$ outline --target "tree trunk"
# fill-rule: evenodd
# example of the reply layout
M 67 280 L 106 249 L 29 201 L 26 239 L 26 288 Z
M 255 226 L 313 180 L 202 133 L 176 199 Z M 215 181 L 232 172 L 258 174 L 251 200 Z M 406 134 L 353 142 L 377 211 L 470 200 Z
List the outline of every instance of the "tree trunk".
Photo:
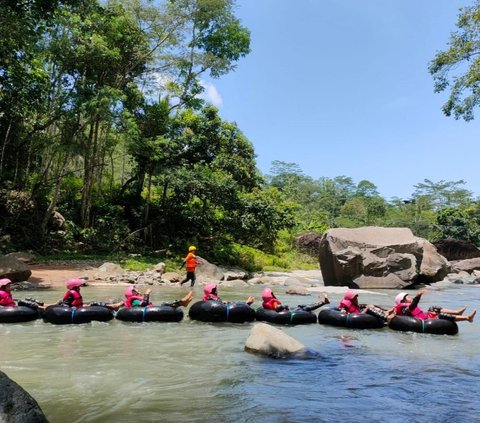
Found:
M 55 209 L 59 197 L 62 179 L 63 179 L 63 175 L 68 162 L 69 156 L 66 152 L 64 158 L 57 172 L 54 192 L 51 200 L 42 220 L 41 229 L 42 234 L 46 234 L 46 229 L 51 215 Z
M 11 129 L 12 123 L 12 119 L 10 119 L 5 136 L 0 157 L 0 177 L 1 177 L 3 169 L 3 165 L 5 152 L 8 141 L 9 136 Z
M 93 150 L 94 138 L 96 123 L 96 117 L 91 123 L 84 156 L 84 184 L 82 192 L 81 211 L 81 224 L 84 229 L 90 226 L 91 191 L 93 180 L 93 171 L 94 163 Z

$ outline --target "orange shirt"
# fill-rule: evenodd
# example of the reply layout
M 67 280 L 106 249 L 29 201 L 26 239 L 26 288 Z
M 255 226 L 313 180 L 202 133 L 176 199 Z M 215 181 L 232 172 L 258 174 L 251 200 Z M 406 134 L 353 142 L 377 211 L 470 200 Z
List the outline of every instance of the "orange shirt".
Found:
M 191 252 L 189 253 L 188 253 L 185 259 L 186 264 L 186 268 L 187 272 L 194 272 L 197 264 L 196 256 Z

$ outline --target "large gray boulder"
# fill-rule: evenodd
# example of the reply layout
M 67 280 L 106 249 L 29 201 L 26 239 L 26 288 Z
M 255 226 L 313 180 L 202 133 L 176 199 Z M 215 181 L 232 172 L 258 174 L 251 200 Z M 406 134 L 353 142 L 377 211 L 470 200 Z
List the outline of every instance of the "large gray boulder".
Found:
M 224 274 L 223 270 L 219 267 L 209 262 L 205 259 L 197 256 L 199 263 L 195 270 L 196 278 L 201 282 L 219 281 L 224 279 Z
M 476 257 L 478 258 L 473 258 L 459 261 L 454 263 L 452 267 L 457 272 L 468 272 L 469 274 L 476 270 L 480 270 L 480 257 Z
M 11 379 L 4 373 L 0 371 L 0 422 L 11 423 L 49 423 L 35 399 L 28 394 L 24 389 Z
M 328 230 L 322 237 L 320 244 L 319 260 L 325 286 L 348 286 L 352 288 L 359 288 L 372 289 L 378 288 L 399 289 L 417 283 L 430 283 L 442 280 L 448 273 L 450 269 L 448 261 L 436 251 L 435 247 L 425 239 L 415 237 L 409 228 L 362 227 L 353 229 L 345 228 L 336 228 Z
M 13 257 L 2 256 L 0 259 L 0 278 L 9 278 L 13 282 L 17 282 L 24 281 L 28 280 L 32 273 L 29 267 L 23 262 Z
M 116 274 L 123 273 L 124 271 L 120 265 L 115 263 L 108 262 L 104 262 L 98 269 L 98 271 L 111 274 Z
M 258 323 L 253 326 L 250 332 L 249 336 L 246 341 L 245 348 L 246 351 L 274 357 L 285 357 L 289 355 L 297 353 L 305 349 L 303 344 L 291 337 L 281 330 L 264 323 Z

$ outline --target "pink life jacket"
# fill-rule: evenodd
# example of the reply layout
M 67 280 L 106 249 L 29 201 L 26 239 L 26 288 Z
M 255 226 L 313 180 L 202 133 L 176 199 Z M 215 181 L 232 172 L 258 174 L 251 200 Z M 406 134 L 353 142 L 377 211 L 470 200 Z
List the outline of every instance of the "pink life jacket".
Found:
M 219 299 L 218 294 L 211 292 L 218 286 L 214 283 L 210 283 L 206 285 L 205 284 L 204 291 L 205 295 L 202 297 L 202 301 L 215 300 L 220 300 L 220 297 Z
M 433 317 L 426 314 L 417 306 L 414 310 L 410 310 L 410 314 L 414 317 L 421 320 L 425 320 Z M 400 304 L 396 305 L 394 311 L 395 315 L 399 315 L 400 316 L 404 315 L 403 311 L 405 310 L 403 309 L 408 309 L 411 303 L 398 303 Z
M 345 294 L 344 293 L 344 298 L 339 302 L 338 308 L 345 311 L 350 314 L 357 314 L 361 313 L 361 311 L 357 301 L 354 301 L 355 298 L 358 298 L 358 294 L 356 290 L 350 289 L 349 288 Z
M 347 299 L 342 299 L 344 300 L 341 300 L 338 306 L 339 309 L 344 309 L 347 313 L 352 314 L 357 314 L 361 313 L 361 311 L 359 305 L 351 300 Z
M 83 306 L 83 300 L 82 296 L 79 291 L 77 291 L 73 289 L 71 289 L 66 292 L 63 297 L 63 301 L 67 303 L 70 307 L 74 307 L 79 308 Z
M 13 300 L 12 294 L 8 292 L 3 290 L 0 290 L 0 306 L 11 307 L 17 306 Z

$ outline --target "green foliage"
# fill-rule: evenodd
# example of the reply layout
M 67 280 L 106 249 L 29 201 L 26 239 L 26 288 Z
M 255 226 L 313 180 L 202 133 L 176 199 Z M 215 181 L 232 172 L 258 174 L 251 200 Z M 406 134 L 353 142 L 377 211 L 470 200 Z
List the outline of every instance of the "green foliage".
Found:
M 234 123 L 222 120 L 218 110 L 201 100 L 203 74 L 216 78 L 234 70 L 237 62 L 250 52 L 250 33 L 234 15 L 235 5 L 232 0 L 180 0 L 157 2 L 80 0 L 36 1 L 7 1 L 0 9 L 0 202 L 1 236 L 8 235 L 13 246 L 45 252 L 57 250 L 81 253 L 122 254 L 131 251 L 148 256 L 149 251 L 163 249 L 172 263 L 181 260 L 187 240 L 203 246 L 206 256 L 253 270 L 317 266 L 295 252 L 294 235 L 307 231 L 325 232 L 329 227 L 374 225 L 409 226 L 415 234 L 428 238 L 454 235 L 478 242 L 478 206 L 460 181 L 424 181 L 417 185 L 409 204 L 384 201 L 373 183 L 364 179 L 357 184 L 348 176 L 314 179 L 304 174 L 296 163 L 274 161 L 271 175 L 263 178 L 256 167 L 254 146 Z M 467 76 L 454 81 L 450 111 L 469 120 L 477 99 L 476 29 L 479 4 L 463 10 L 451 50 L 438 56 L 431 69 L 440 90 L 448 87 L 447 73 L 467 58 L 473 64 Z M 67 219 L 61 229 L 50 219 L 57 210 Z M 132 268 L 144 268 L 149 260 L 127 261 Z M 463 89 L 472 89 L 472 95 L 463 99 L 459 96 Z
M 178 269 L 181 265 L 183 260 L 180 256 L 176 257 L 175 256 L 167 259 L 149 256 L 142 256 L 138 257 L 128 257 L 119 259 L 123 268 L 130 271 L 144 271 L 151 270 L 154 266 L 160 262 L 165 263 L 166 271 L 174 271 Z
M 443 106 L 443 112 L 448 116 L 453 115 L 457 119 L 462 118 L 467 121 L 474 119 L 474 108 L 480 104 L 480 59 L 479 55 L 480 37 L 479 27 L 480 23 L 480 1 L 476 0 L 472 6 L 461 8 L 457 23 L 457 30 L 451 34 L 448 49 L 437 53 L 435 57 L 430 63 L 429 70 L 434 79 L 436 92 L 441 92 L 450 89 L 450 94 L 448 100 Z
M 462 180 L 456 181 L 446 181 L 442 180 L 435 183 L 425 178 L 424 182 L 415 185 L 415 190 L 412 197 L 416 202 L 421 202 L 426 207 L 436 210 L 448 207 L 461 207 L 467 205 L 472 201 L 471 192 L 460 187 L 466 183 Z
M 468 241 L 480 246 L 480 211 L 478 203 L 476 207 L 473 206 L 461 209 L 447 208 L 441 210 L 437 215 L 438 239 L 448 238 L 458 239 Z
M 262 270 L 269 271 L 284 271 L 296 269 L 318 269 L 318 261 L 306 255 L 298 253 L 290 242 L 292 237 L 285 232 L 276 246 L 279 248 L 270 254 L 258 249 L 249 246 L 236 243 L 226 243 L 217 245 L 208 258 L 213 262 L 221 263 L 228 266 L 237 267 L 253 272 Z M 283 238 L 286 237 L 289 241 Z
M 390 204 L 385 213 L 382 223 L 383 226 L 392 227 L 409 227 L 415 235 L 421 237 L 428 239 L 435 239 L 436 229 L 435 225 L 436 221 L 436 215 L 434 211 L 428 208 L 425 204 L 420 201 L 406 204 L 402 202 L 397 202 Z

